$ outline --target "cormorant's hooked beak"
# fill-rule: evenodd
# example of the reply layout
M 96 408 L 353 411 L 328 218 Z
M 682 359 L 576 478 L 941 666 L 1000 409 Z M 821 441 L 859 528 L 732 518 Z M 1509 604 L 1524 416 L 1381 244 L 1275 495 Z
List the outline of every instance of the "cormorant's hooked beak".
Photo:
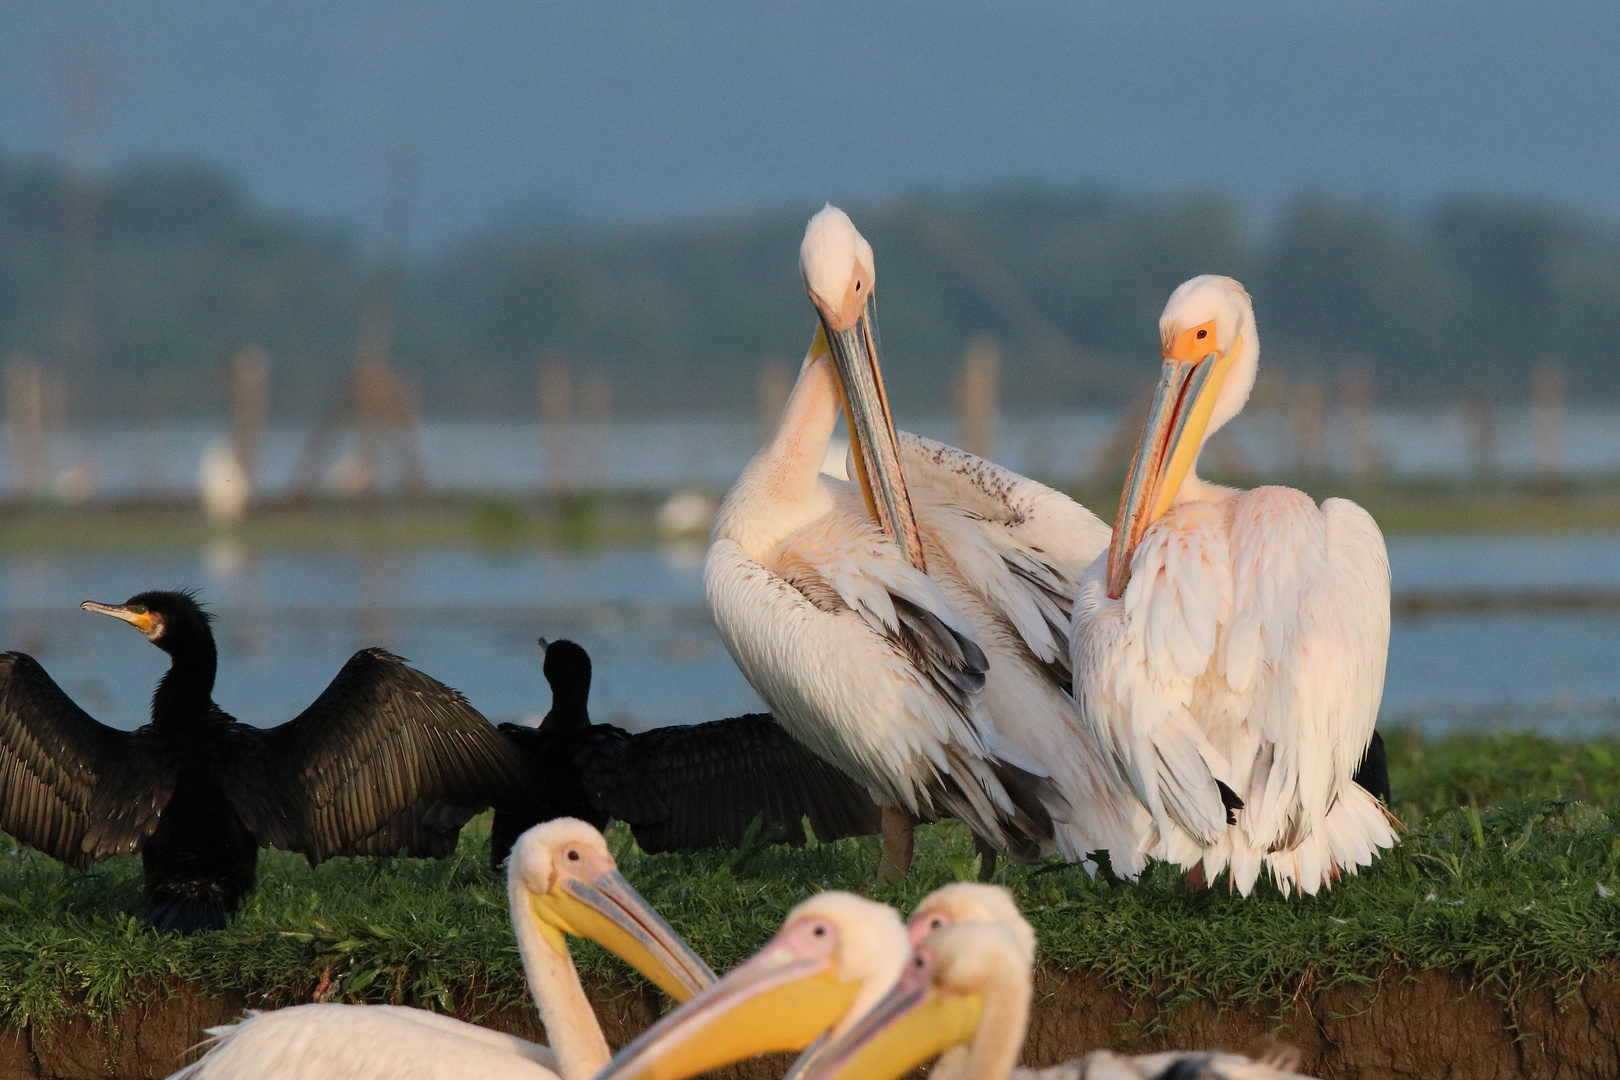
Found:
M 758 954 L 676 1009 L 621 1050 L 596 1080 L 681 1080 L 761 1054 L 803 1049 L 845 1015 L 860 989 L 860 982 L 840 980 L 834 959 L 799 924 L 784 927 Z
M 150 639 L 153 635 L 155 628 L 161 625 L 159 620 L 149 612 L 146 606 L 137 604 L 111 605 L 90 601 L 86 601 L 81 604 L 81 610 L 102 613 L 129 623 Z
M 957 1044 L 972 1040 L 982 1013 L 982 1000 L 978 994 L 957 995 L 944 992 L 932 985 L 933 959 L 925 948 L 917 951 L 890 992 L 845 1033 L 819 1049 L 815 1061 L 801 1074 L 801 1080 L 893 1080 Z
M 1201 448 L 1219 390 L 1233 359 L 1242 347 L 1241 334 L 1225 354 L 1216 349 L 1214 320 L 1183 332 L 1164 346 L 1161 375 L 1114 522 L 1108 561 L 1108 596 L 1117 599 L 1122 595 L 1130 577 L 1132 557 L 1146 529 L 1169 509 Z
M 560 955 L 568 956 L 564 933 L 592 940 L 618 955 L 677 1001 L 684 1001 L 715 981 L 714 973 L 613 866 L 592 865 L 588 852 L 578 874 L 559 874 L 549 891 L 530 895 L 530 907 L 546 940 Z
M 850 294 L 836 311 L 811 292 L 821 320 L 811 354 L 830 353 L 845 412 L 858 479 L 871 514 L 884 532 L 896 540 L 912 566 L 926 571 L 921 539 L 900 462 L 898 444 L 882 380 L 873 290 L 857 277 Z

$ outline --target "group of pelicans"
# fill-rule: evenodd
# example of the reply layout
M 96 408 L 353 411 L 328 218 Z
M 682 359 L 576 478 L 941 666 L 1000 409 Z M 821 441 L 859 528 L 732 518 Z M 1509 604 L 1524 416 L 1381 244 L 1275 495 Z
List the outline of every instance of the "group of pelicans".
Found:
M 1268 1038 L 1247 1054 L 1176 1051 L 1128 1057 L 1103 1050 L 1043 1071 L 1016 1068 L 1030 1014 L 1036 935 L 1005 888 L 981 883 L 948 884 L 923 899 L 905 924 L 892 908 L 847 892 L 821 892 L 792 908 L 780 930 L 753 956 L 720 979 L 620 874 L 601 834 L 583 821 L 562 818 L 533 827 L 517 840 L 507 865 L 510 910 L 524 970 L 549 1043 L 542 1045 L 433 1013 L 400 1006 L 311 1004 L 252 1014 L 237 1024 L 211 1029 L 213 1047 L 169 1080 L 393 1080 L 402 1075 L 434 1080 L 683 1080 L 765 1053 L 798 1052 L 789 1080 L 893 1080 L 937 1056 L 932 1077 L 949 1080 L 1296 1080 L 1297 1050 Z M 609 949 L 680 1003 L 613 1056 L 573 966 L 566 936 L 582 936 Z
M 76 868 L 113 853 L 142 852 L 152 928 L 183 933 L 222 926 L 253 886 L 259 846 L 301 851 L 312 863 L 341 854 L 445 855 L 472 814 L 493 805 L 495 862 L 530 825 L 563 817 L 626 821 L 647 851 L 736 843 L 757 816 L 792 842 L 806 816 L 821 839 L 881 832 L 880 877 L 907 873 L 915 824 L 952 815 L 973 831 L 987 877 L 999 855 L 1026 862 L 1056 856 L 1133 880 L 1151 858 L 1180 866 L 1192 888 L 1217 882 L 1246 896 L 1264 872 L 1285 892 L 1316 893 L 1396 841 L 1375 731 L 1389 638 L 1389 565 L 1378 526 L 1355 504 L 1274 486 L 1245 491 L 1204 482 L 1195 469 L 1202 445 L 1243 408 L 1255 379 L 1260 346 L 1250 295 L 1230 277 L 1198 276 L 1174 290 L 1161 317 L 1159 381 L 1112 528 L 1066 495 L 961 450 L 895 430 L 880 367 L 873 250 L 845 213 L 828 206 L 808 223 L 799 268 L 819 323 L 777 427 L 718 509 L 705 568 L 705 593 L 722 641 L 772 713 L 634 735 L 588 721 L 589 657 L 568 641 L 546 649 L 554 708 L 538 729 L 491 725 L 459 694 L 378 648 L 358 652 L 304 714 L 273 729 L 237 723 L 211 700 L 218 659 L 207 614 L 189 593 L 161 592 L 85 607 L 127 621 L 172 657 L 144 728 L 122 733 L 93 721 L 24 653 L 0 655 L 0 829 Z M 743 1036 L 682 1041 L 669 1023 L 708 1024 L 709 1010 L 800 971 L 838 1007 L 814 1012 L 797 989 L 739 1009 L 748 1037 L 788 1025 L 771 1049 L 799 1048 L 831 1029 L 809 1071 L 818 1077 L 886 1075 L 906 1016 L 937 1033 L 968 1031 L 973 1066 L 1005 1072 L 1028 999 L 1029 933 L 1013 911 L 998 928 L 951 927 L 874 982 L 844 978 L 834 942 L 881 933 L 836 922 L 856 901 L 829 897 L 801 908 L 766 953 L 698 997 L 634 1047 L 612 1076 L 670 1079 Z M 511 864 L 514 916 L 531 870 L 545 879 L 521 909 L 541 922 L 523 952 L 532 976 L 561 949 L 562 931 L 603 926 L 596 917 L 570 922 L 569 903 L 630 903 L 621 878 L 587 887 L 547 858 L 540 870 Z M 647 974 L 680 998 L 697 992 L 709 973 L 650 912 L 635 908 L 626 959 L 670 966 Z M 606 1058 L 599 1033 L 577 1045 L 553 1027 L 563 1076 L 581 1080 Z M 851 439 L 846 481 L 822 471 L 840 417 Z M 590 866 L 603 866 L 600 839 L 568 849 Z M 954 993 L 957 979 L 1000 979 L 997 990 Z M 595 1030 L 575 991 L 567 1023 Z M 863 962 L 891 956 L 874 943 L 859 950 Z M 250 1023 L 206 1060 L 243 1044 Z

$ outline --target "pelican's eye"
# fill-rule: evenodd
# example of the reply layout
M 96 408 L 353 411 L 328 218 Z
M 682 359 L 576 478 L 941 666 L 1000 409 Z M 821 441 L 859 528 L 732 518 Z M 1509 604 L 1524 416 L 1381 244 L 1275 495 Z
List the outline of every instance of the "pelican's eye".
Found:
M 827 932 L 826 926 L 819 924 L 813 927 L 812 932 L 813 936 L 821 937 L 825 936 Z
M 1208 333 L 1207 329 L 1201 329 L 1197 331 L 1196 338 L 1201 341 L 1207 337 Z
M 579 861 L 580 857 L 581 857 L 577 849 L 569 849 L 567 852 L 567 858 L 571 861 Z

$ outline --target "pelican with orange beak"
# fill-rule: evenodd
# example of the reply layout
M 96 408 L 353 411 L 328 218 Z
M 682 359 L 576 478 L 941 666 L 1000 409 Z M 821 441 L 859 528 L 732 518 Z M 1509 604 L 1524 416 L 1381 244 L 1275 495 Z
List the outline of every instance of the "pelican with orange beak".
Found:
M 1195 467 L 1202 445 L 1241 410 L 1254 383 L 1260 349 L 1250 297 L 1237 280 L 1202 275 L 1174 291 L 1160 319 L 1161 377 L 1122 497 L 1107 554 L 1093 562 L 1082 578 L 1069 632 L 1075 696 L 1090 737 L 1113 759 L 1123 780 L 1152 819 L 1136 836 L 1137 852 L 1172 861 L 1206 880 L 1229 868 L 1231 885 L 1246 896 L 1264 867 L 1285 893 L 1295 888 L 1313 894 L 1395 842 L 1391 817 L 1352 779 L 1372 735 L 1383 687 L 1390 626 L 1389 567 L 1381 532 L 1367 511 L 1342 498 L 1318 505 L 1305 493 L 1276 485 L 1243 491 L 1200 480 Z

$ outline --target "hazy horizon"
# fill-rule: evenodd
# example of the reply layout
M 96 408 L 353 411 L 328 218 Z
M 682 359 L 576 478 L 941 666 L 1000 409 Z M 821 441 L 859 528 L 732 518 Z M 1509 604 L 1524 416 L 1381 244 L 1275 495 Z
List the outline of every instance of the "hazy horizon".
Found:
M 774 5 L 708 2 L 654 9 L 479 0 L 455 7 L 361 0 L 334 11 L 303 4 L 258 8 L 190 0 L 153 0 L 137 5 L 5 2 L 0 52 L 0 153 L 60 160 L 75 152 L 66 75 L 76 56 L 91 73 L 93 118 L 78 142 L 99 171 L 149 159 L 192 159 L 225 169 L 269 208 L 376 236 L 390 152 L 410 144 L 422 170 L 415 245 L 430 252 L 475 232 L 541 223 L 619 226 L 835 201 L 855 205 L 922 191 L 1093 184 L 1128 194 L 1210 190 L 1232 195 L 1262 226 L 1301 192 L 1374 202 L 1407 214 L 1454 193 L 1545 202 L 1612 222 L 1620 219 L 1619 8 L 1593 3 L 1560 4 L 1556 17 L 1506 2 L 1417 4 L 1378 0 L 1308 8 L 1258 0 L 1217 9 L 1191 3 L 998 4 Z

